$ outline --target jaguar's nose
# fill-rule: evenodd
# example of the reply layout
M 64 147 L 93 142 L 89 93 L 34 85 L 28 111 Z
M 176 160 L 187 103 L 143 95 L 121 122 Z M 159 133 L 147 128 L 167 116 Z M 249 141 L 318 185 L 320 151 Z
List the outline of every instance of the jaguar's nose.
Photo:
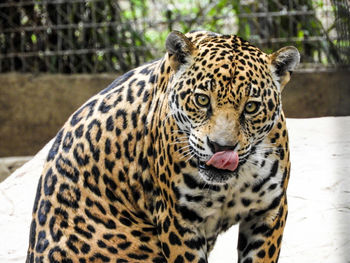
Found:
M 213 153 L 224 151 L 233 151 L 237 147 L 238 143 L 237 143 L 233 145 L 221 145 L 218 143 L 214 141 L 211 141 L 208 136 L 207 139 L 207 143 L 210 148 L 211 149 Z

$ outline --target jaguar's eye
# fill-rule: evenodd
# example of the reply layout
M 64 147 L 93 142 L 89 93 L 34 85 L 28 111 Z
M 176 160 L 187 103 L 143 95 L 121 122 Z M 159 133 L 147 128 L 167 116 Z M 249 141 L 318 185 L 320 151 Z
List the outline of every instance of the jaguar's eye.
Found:
M 257 112 L 259 110 L 260 104 L 261 103 L 257 102 L 251 101 L 252 102 L 248 102 L 245 106 L 245 112 L 249 114 L 253 114 Z
M 207 95 L 201 94 L 196 94 L 195 96 L 195 100 L 198 105 L 202 107 L 208 107 L 210 103 L 210 99 Z

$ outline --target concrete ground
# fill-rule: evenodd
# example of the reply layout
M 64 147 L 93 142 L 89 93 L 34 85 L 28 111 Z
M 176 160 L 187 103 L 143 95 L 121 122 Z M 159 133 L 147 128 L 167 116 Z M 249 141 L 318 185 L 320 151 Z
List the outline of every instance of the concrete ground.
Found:
M 279 263 L 300 263 L 309 262 L 336 263 L 350 263 L 350 117 L 328 117 L 326 118 L 302 119 L 288 119 L 287 123 L 289 130 L 291 150 L 292 172 L 288 192 L 289 215 L 283 239 L 282 250 Z M 50 143 L 31 160 L 0 184 L 0 262 L 24 262 L 27 249 L 32 206 L 38 179 L 45 158 L 51 143 Z M 236 262 L 237 227 L 233 227 L 227 232 L 220 236 L 214 249 L 209 258 L 209 262 Z

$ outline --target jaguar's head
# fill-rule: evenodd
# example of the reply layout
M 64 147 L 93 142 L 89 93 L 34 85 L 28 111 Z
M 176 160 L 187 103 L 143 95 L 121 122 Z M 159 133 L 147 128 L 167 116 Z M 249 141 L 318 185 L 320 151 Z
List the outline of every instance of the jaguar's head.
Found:
M 190 156 L 198 161 L 199 174 L 206 181 L 210 183 L 225 183 L 236 174 L 245 163 L 249 156 L 254 153 L 253 148 L 263 141 L 279 119 L 281 112 L 281 92 L 285 84 L 289 81 L 290 75 L 299 62 L 299 53 L 295 47 L 285 47 L 272 54 L 268 55 L 237 36 L 229 35 L 220 35 L 208 32 L 196 32 L 185 35 L 175 31 L 168 36 L 166 43 L 167 57 L 174 73 L 169 82 L 169 105 L 173 116 L 180 130 L 187 135 Z

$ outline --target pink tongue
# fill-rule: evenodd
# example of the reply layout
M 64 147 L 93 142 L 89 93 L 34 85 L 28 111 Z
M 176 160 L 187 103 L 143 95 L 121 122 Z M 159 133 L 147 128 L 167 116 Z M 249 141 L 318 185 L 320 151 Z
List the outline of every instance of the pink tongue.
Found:
M 209 165 L 214 166 L 215 168 L 228 170 L 233 171 L 237 168 L 239 160 L 239 158 L 237 152 L 231 151 L 221 151 L 223 152 L 218 152 L 214 154 L 206 164 Z

